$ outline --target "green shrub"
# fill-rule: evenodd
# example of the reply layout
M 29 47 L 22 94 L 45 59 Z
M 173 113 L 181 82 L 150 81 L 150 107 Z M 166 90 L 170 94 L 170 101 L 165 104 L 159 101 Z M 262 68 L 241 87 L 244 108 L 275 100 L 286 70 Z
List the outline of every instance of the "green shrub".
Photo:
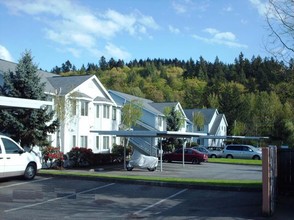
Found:
M 124 153 L 124 147 L 121 145 L 114 144 L 112 150 L 112 154 L 115 155 L 120 156 L 118 157 L 123 157 Z M 131 152 L 131 148 L 130 146 L 126 146 L 126 156 L 128 156 Z
M 71 149 L 71 150 L 68 154 L 68 159 L 74 164 L 71 164 L 75 167 L 83 167 L 92 165 L 93 157 L 94 153 L 93 155 L 92 149 L 76 147 L 75 147 Z

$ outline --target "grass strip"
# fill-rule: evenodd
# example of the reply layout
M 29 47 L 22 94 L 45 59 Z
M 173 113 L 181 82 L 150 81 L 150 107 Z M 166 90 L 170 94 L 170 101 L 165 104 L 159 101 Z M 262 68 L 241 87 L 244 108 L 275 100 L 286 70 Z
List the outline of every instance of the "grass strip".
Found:
M 210 158 L 209 157 L 208 162 L 217 163 L 235 164 L 244 165 L 260 165 L 261 167 L 262 163 L 262 160 L 245 159 L 237 159 L 221 158 Z
M 253 180 L 233 180 L 211 179 L 196 179 L 168 177 L 145 176 L 133 176 L 135 175 L 129 176 L 121 175 L 107 174 L 92 172 L 85 172 L 62 170 L 40 170 L 39 173 L 41 174 L 58 175 L 73 176 L 90 177 L 105 178 L 109 179 L 128 180 L 129 180 L 152 181 L 170 183 L 178 183 L 196 185 L 196 184 L 200 185 L 217 186 L 223 186 L 244 187 L 257 188 L 261 188 L 262 183 L 261 181 Z

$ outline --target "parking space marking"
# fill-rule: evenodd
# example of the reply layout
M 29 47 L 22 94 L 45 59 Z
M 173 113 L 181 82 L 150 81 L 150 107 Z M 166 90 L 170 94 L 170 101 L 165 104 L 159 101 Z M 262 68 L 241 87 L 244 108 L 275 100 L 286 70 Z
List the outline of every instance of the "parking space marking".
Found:
M 144 211 L 145 211 L 163 202 L 176 196 L 188 190 L 187 188 L 185 189 L 184 189 L 172 195 L 157 202 L 142 209 L 133 213 L 135 215 L 137 215 Z
M 0 189 L 2 189 L 16 186 L 28 184 L 35 183 L 35 182 L 39 182 L 47 180 L 52 179 L 52 177 L 48 178 L 44 178 L 36 180 L 32 180 L 30 181 L 24 182 L 13 184 L 12 184 L 5 186 L 0 186 Z
M 90 192 L 93 191 L 104 188 L 114 185 L 116 183 L 112 183 L 105 185 L 94 188 L 79 192 L 80 193 L 75 193 L 61 197 L 51 199 L 41 202 L 36 203 L 23 206 L 16 208 L 5 210 L 3 211 L 5 212 L 7 212 L 5 213 L 19 210 L 27 208 L 34 207 L 40 205 L 44 205 L 42 204 L 48 203 L 59 200 L 66 198 L 67 198 L 77 195 Z

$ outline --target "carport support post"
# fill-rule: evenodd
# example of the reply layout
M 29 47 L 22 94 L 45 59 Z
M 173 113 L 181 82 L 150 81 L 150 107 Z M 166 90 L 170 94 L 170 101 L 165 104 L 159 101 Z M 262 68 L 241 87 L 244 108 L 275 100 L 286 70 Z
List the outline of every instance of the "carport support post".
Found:
M 187 139 L 183 139 L 183 143 L 182 154 L 182 165 L 184 168 L 185 164 L 185 151 L 186 147 Z
M 124 151 L 124 170 L 126 170 L 126 139 L 125 137 L 123 141 Z
M 162 157 L 163 153 L 162 148 L 162 138 L 160 138 L 160 153 L 159 151 L 160 157 L 160 170 L 162 173 Z

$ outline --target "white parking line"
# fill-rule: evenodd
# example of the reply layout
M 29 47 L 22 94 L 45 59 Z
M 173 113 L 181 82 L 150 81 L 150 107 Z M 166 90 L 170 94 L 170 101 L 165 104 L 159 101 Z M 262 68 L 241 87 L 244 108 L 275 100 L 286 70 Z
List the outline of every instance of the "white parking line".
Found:
M 57 198 L 50 199 L 42 202 L 32 204 L 23 206 L 16 208 L 5 210 L 3 211 L 5 212 L 9 212 L 23 209 L 36 206 L 51 202 L 59 200 L 66 198 L 72 197 L 72 196 L 81 194 L 90 192 L 96 190 L 108 187 L 113 185 L 116 183 L 111 183 L 103 186 L 101 186 L 87 190 L 79 192 L 80 193 L 75 193 L 61 197 Z
M 1 189 L 12 187 L 21 185 L 30 184 L 36 182 L 38 182 L 48 180 L 53 178 L 51 177 L 49 178 L 44 178 L 36 180 L 35 180 L 24 182 L 13 184 L 8 185 L 4 186 L 0 186 L 0 190 Z
M 176 196 L 188 190 L 189 189 L 184 189 L 168 197 L 157 202 L 142 209 L 136 212 L 133 213 L 136 215 L 137 215 L 144 211 L 145 211 L 163 202 Z

